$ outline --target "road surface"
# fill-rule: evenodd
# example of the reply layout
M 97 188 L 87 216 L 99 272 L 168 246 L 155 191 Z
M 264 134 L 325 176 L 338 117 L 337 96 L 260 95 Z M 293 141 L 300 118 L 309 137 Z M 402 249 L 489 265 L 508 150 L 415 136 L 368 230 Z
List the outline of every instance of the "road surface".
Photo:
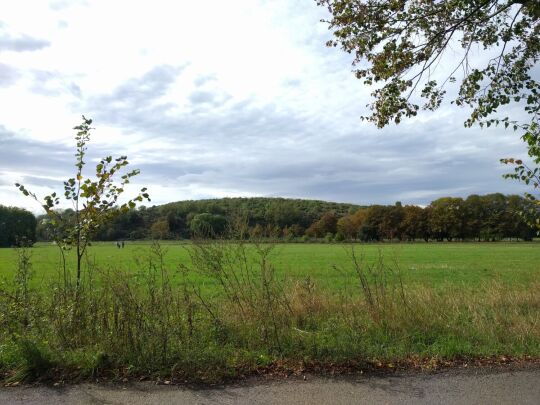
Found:
M 408 374 L 388 376 L 364 376 L 328 378 L 311 376 L 269 381 L 254 380 L 217 388 L 192 388 L 148 383 L 120 384 L 92 384 L 70 385 L 61 387 L 31 386 L 0 388 L 0 404 L 133 404 L 290 404 L 491 404 L 540 404 L 540 368 L 517 371 L 487 371 L 483 370 L 451 371 L 434 374 Z

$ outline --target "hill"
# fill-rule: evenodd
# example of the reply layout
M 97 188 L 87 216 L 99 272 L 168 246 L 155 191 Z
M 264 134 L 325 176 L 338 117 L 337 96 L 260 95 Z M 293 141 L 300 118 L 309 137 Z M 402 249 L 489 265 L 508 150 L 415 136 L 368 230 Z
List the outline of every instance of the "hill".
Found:
M 102 227 L 96 236 L 96 240 L 159 239 L 185 239 L 194 235 L 210 237 L 219 236 L 232 237 L 227 231 L 238 218 L 247 223 L 250 237 L 278 237 L 287 240 L 302 240 L 325 239 L 329 241 L 358 240 L 366 241 L 395 240 L 434 240 L 438 241 L 467 240 L 489 241 L 502 240 L 531 240 L 537 229 L 529 225 L 523 214 L 535 209 L 527 200 L 519 196 L 495 193 L 482 196 L 472 194 L 465 199 L 458 197 L 443 197 L 433 201 L 426 207 L 397 203 L 393 205 L 372 205 L 365 207 L 353 204 L 330 202 L 318 200 L 258 197 L 254 198 L 228 198 L 180 201 L 152 207 L 143 207 L 118 215 L 114 220 Z M 48 240 L 53 233 L 49 223 L 38 219 L 37 232 L 38 240 Z
M 97 238 L 102 240 L 137 239 L 150 237 L 173 238 L 190 238 L 190 226 L 192 219 L 201 214 L 211 214 L 214 220 L 222 224 L 231 219 L 237 217 L 245 218 L 250 226 L 258 225 L 264 228 L 271 226 L 282 228 L 294 225 L 303 230 L 307 228 L 324 214 L 329 212 L 334 213 L 337 218 L 352 213 L 362 207 L 354 204 L 331 202 L 318 200 L 263 197 L 245 198 L 228 198 L 179 201 L 140 209 L 119 216 L 114 222 L 102 230 Z

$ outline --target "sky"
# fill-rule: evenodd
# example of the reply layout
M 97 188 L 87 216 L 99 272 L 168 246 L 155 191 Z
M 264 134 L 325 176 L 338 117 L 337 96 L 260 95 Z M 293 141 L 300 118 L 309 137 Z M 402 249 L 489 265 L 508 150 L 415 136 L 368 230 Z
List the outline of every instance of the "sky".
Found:
M 21 195 L 13 184 L 20 181 L 39 196 L 62 189 L 62 182 L 74 174 L 74 126 L 80 123 L 82 114 L 94 120 L 87 167 L 90 176 L 92 167 L 102 156 L 128 155 L 131 167 L 142 171 L 125 193 L 133 195 L 139 187 L 147 186 L 154 204 L 189 199 L 261 196 L 319 199 L 362 204 L 382 203 L 427 204 L 438 197 L 492 193 L 522 193 L 526 187 L 500 176 L 509 170 L 498 162 L 501 157 L 524 157 L 527 151 L 516 133 L 499 129 L 464 128 L 468 110 L 445 104 L 438 110 L 381 130 L 361 120 L 373 89 L 367 88 L 351 74 L 351 56 L 336 48 L 327 48 L 324 43 L 332 37 L 327 25 L 320 21 L 329 15 L 312 0 L 212 0 L 185 1 L 59 0 L 52 1 L 2 0 L 0 7 L 0 204 L 20 206 L 39 213 L 39 204 Z M 460 51 L 451 48 L 440 65 L 440 75 Z

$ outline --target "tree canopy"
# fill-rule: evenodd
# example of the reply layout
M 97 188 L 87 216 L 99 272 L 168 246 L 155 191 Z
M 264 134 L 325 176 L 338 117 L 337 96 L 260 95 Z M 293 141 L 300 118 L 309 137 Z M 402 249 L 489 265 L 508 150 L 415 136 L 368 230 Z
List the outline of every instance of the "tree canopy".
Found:
M 354 73 L 369 86 L 382 81 L 382 86 L 376 88 L 372 94 L 376 98 L 371 106 L 372 115 L 365 118 L 382 127 L 393 121 L 399 123 L 403 117 L 415 116 L 420 108 L 432 110 L 439 107 L 445 94 L 445 85 L 458 81 L 458 74 L 462 75 L 458 97 L 454 100 L 458 105 L 465 104 L 474 108 L 466 124 L 471 125 L 478 121 L 486 120 L 502 106 L 513 102 L 522 104 L 536 119 L 540 103 L 539 84 L 531 76 L 531 70 L 538 60 L 540 49 L 540 3 L 535 0 L 454 0 L 432 1 L 410 0 L 317 0 L 317 4 L 326 6 L 333 15 L 328 22 L 336 38 L 327 42 L 329 46 L 340 46 L 347 52 L 354 54 Z M 445 52 L 456 42 L 462 46 L 462 58 L 457 59 L 450 73 L 442 82 L 433 79 L 432 75 Z M 493 49 L 497 52 L 484 66 L 476 67 L 470 61 L 471 48 L 479 44 L 485 51 Z M 425 100 L 421 103 L 412 96 L 416 93 Z
M 345 51 L 354 55 L 353 70 L 357 78 L 374 87 L 372 103 L 368 105 L 371 114 L 361 117 L 379 127 L 417 115 L 419 109 L 434 110 L 441 106 L 449 85 L 458 84 L 458 90 L 452 98 L 452 104 L 471 107 L 470 117 L 464 122 L 467 128 L 477 123 L 481 126 L 501 125 L 519 132 L 528 147 L 528 152 L 535 164 L 540 165 L 540 84 L 534 76 L 540 53 L 540 2 L 536 0 L 443 0 L 435 1 L 413 0 L 316 0 L 318 5 L 326 7 L 332 15 L 328 22 L 335 38 L 327 42 L 328 46 L 339 46 Z M 500 162 L 514 166 L 514 172 L 505 176 L 530 184 L 537 190 L 540 186 L 540 168 L 530 168 L 521 159 L 505 158 Z M 504 110 L 511 106 L 525 112 L 526 120 L 520 115 L 507 116 Z M 477 48 L 481 50 L 480 57 L 470 57 Z M 447 52 L 452 52 L 452 56 L 441 63 Z M 536 200 L 534 196 L 528 194 L 529 199 Z
M 534 235 L 534 230 L 519 213 L 529 209 L 532 203 L 523 197 L 496 193 L 482 196 L 472 195 L 464 199 L 457 197 L 444 197 L 433 201 L 426 207 L 397 203 L 393 205 L 374 205 L 363 207 L 356 205 L 320 201 L 273 198 L 230 198 L 194 201 L 183 201 L 118 213 L 112 220 L 104 224 L 96 236 L 96 240 L 179 239 L 198 238 L 237 238 L 234 227 L 240 223 L 247 229 L 243 236 L 256 240 L 266 239 L 290 241 L 332 240 L 337 241 L 376 241 L 391 240 L 412 241 L 416 240 L 433 241 L 470 240 L 488 241 L 510 239 L 530 240 Z M 37 240 L 51 240 L 50 224 L 46 216 L 38 218 Z M 75 210 L 66 210 L 61 214 L 65 217 L 75 217 Z M 288 216 L 274 215 L 289 209 L 297 214 Z
M 36 241 L 36 218 L 32 213 L 26 210 L 19 208 L 0 205 L 0 247 L 5 247 L 16 246 L 24 244 L 31 244 Z

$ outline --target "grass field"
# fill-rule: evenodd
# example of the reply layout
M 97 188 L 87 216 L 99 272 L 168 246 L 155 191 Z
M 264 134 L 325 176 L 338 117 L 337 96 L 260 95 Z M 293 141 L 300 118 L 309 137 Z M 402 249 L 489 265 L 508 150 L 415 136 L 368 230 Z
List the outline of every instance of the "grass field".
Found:
M 215 242 L 196 245 L 167 243 L 156 245 L 129 242 L 123 250 L 112 243 L 96 243 L 88 251 L 92 277 L 86 277 L 78 288 L 73 281 L 73 251 L 67 256 L 67 268 L 72 270 L 67 282 L 62 277 L 59 252 L 55 246 L 41 244 L 27 250 L 0 249 L 0 379 L 8 382 L 44 378 L 72 379 L 111 376 L 116 378 L 150 376 L 183 381 L 216 381 L 276 369 L 288 372 L 304 368 L 371 367 L 423 364 L 430 366 L 454 361 L 503 358 L 540 359 L 540 243 L 437 243 L 369 244 L 355 245 L 357 257 L 365 256 L 359 267 L 350 258 L 350 246 L 338 244 L 278 244 L 267 254 L 268 245 Z
M 407 243 L 355 244 L 357 254 L 364 255 L 367 262 L 374 262 L 381 251 L 386 261 L 397 261 L 405 283 L 415 283 L 435 287 L 452 283 L 473 286 L 481 282 L 494 280 L 509 284 L 526 284 L 540 276 L 540 243 Z M 332 290 L 341 288 L 348 280 L 333 267 L 350 267 L 350 245 L 340 244 L 276 244 L 270 258 L 277 270 L 279 275 L 293 280 L 311 277 L 322 287 Z M 95 243 L 89 250 L 89 255 L 99 267 L 105 267 L 121 269 L 135 269 L 138 258 L 146 256 L 150 248 L 150 242 L 127 243 L 124 249 L 118 249 L 114 243 Z M 57 276 L 60 265 L 60 255 L 57 247 L 49 244 L 39 244 L 31 250 L 32 261 L 35 272 L 35 283 L 43 283 Z M 166 252 L 166 262 L 169 267 L 174 269 L 180 264 L 189 264 L 189 257 L 186 244 L 163 242 Z M 16 252 L 12 249 L 0 249 L 0 277 L 10 277 L 16 269 Z M 68 253 L 68 263 L 74 264 L 74 253 Z M 201 283 L 209 284 L 211 280 L 200 278 Z M 173 273 L 173 280 L 178 278 Z

